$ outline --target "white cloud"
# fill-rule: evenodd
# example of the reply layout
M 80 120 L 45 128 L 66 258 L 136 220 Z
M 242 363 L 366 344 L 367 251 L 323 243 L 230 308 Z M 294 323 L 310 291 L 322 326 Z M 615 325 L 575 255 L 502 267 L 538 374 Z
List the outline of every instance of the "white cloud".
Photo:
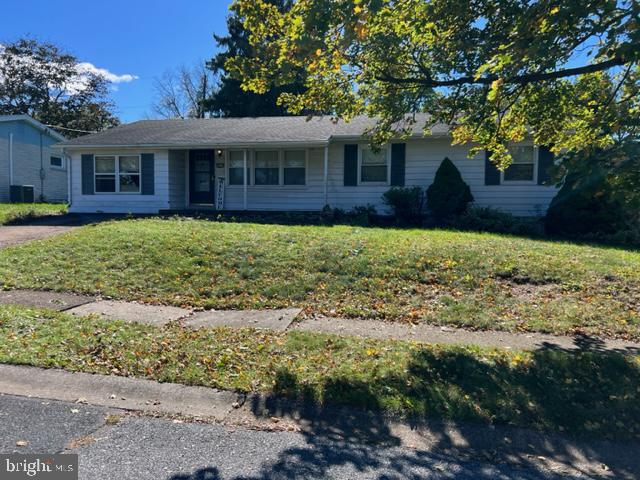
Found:
M 80 75 L 89 73 L 97 75 L 102 77 L 106 80 L 112 83 L 126 83 L 131 82 L 138 79 L 139 77 L 135 75 L 129 74 L 118 75 L 113 73 L 106 69 L 97 67 L 89 62 L 82 62 L 77 65 L 77 70 Z

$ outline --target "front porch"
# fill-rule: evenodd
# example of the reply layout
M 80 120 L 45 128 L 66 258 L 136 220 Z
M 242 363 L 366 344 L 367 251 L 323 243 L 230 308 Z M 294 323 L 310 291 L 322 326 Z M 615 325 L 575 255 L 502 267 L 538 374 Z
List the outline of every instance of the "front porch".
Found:
M 168 152 L 168 200 L 169 211 L 186 211 L 191 210 L 199 212 L 268 210 L 279 211 L 320 211 L 328 202 L 329 166 L 329 149 L 328 145 L 316 146 L 305 145 L 301 146 L 273 146 L 242 148 L 173 149 Z

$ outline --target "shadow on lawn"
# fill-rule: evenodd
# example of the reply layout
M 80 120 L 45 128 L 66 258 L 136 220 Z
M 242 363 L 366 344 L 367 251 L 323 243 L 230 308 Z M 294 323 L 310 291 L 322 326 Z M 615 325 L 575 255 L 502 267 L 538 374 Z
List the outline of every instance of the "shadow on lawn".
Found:
M 317 406 L 315 392 L 299 381 L 294 372 L 279 371 L 274 391 L 281 396 L 249 398 L 249 406 L 255 416 L 268 418 L 272 416 L 296 418 L 308 446 L 283 450 L 276 462 L 262 464 L 260 475 L 241 478 L 323 478 L 345 467 L 354 472 L 365 472 L 369 478 L 421 478 L 432 475 L 442 478 L 530 478 L 540 464 L 539 456 L 552 458 L 580 469 L 586 475 L 600 475 L 605 464 L 617 478 L 636 478 L 640 473 L 640 460 L 637 455 L 640 430 L 640 366 L 635 359 L 616 354 L 570 353 L 543 349 L 535 352 L 530 362 L 485 361 L 463 349 L 440 351 L 426 348 L 416 350 L 407 369 L 400 375 L 381 374 L 373 383 L 349 378 L 327 379 L 320 394 L 328 407 Z M 376 413 L 393 402 L 397 405 L 409 405 L 416 414 L 410 420 L 411 430 L 399 428 L 393 420 Z M 214 465 L 188 475 L 171 477 L 176 480 L 223 478 Z M 407 434 L 422 447 L 423 452 L 398 448 Z M 508 470 L 503 461 L 529 468 L 528 472 Z M 449 417 L 468 421 L 456 424 L 431 419 Z M 489 469 L 464 458 L 491 462 L 494 468 Z M 604 440 L 606 436 L 629 440 L 625 444 Z M 339 403 L 367 408 L 363 410 L 339 407 Z M 446 466 L 453 458 L 458 462 L 455 470 Z M 549 431 L 564 432 L 571 435 L 563 436 Z M 524 430 L 510 425 L 533 428 Z
M 596 337 L 585 334 L 577 334 L 573 336 L 573 344 L 575 345 L 575 349 L 565 348 L 557 344 L 546 342 L 541 343 L 541 350 L 561 351 L 569 353 L 577 351 L 584 352 L 588 352 L 606 354 L 610 354 L 615 353 L 625 355 L 640 355 L 640 348 L 634 346 L 618 347 L 611 346 L 601 339 Z

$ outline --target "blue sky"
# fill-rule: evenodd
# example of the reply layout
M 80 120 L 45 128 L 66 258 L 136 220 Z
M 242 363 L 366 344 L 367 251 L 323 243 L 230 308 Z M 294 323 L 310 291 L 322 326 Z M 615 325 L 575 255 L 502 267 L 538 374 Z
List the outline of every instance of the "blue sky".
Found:
M 110 0 L 102 2 L 71 0 L 3 0 L 3 27 L 0 32 L 0 43 L 6 43 L 26 35 L 61 46 L 84 62 L 88 62 L 117 76 L 132 75 L 138 79 L 115 83 L 111 96 L 116 104 L 117 113 L 121 120 L 127 122 L 152 116 L 153 88 L 154 79 L 168 69 L 210 58 L 215 52 L 213 33 L 226 34 L 226 18 L 231 0 L 188 0 L 180 2 L 173 0 Z

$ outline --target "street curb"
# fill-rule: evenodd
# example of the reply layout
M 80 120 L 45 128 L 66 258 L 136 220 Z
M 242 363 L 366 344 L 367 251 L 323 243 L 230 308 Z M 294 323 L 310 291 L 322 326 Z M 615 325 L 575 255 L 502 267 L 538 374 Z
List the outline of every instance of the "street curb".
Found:
M 603 440 L 579 441 L 550 432 L 540 432 L 521 428 L 434 420 L 404 421 L 393 419 L 377 413 L 347 407 L 314 405 L 282 397 L 256 394 L 243 395 L 211 388 L 158 382 L 150 380 L 23 366 L 0 364 L 0 394 L 4 394 L 91 404 L 154 415 L 165 415 L 198 420 L 212 420 L 229 426 L 263 430 L 294 431 L 310 437 L 327 436 L 349 442 L 363 442 L 435 452 L 467 459 L 476 458 L 533 468 L 545 467 L 561 474 L 619 478 L 637 478 L 640 473 L 640 442 L 628 441 L 623 443 Z
M 69 372 L 61 370 L 9 365 L 0 365 L 0 393 L 85 403 L 128 410 L 175 415 L 184 415 L 216 420 L 223 420 L 232 409 L 234 404 L 238 399 L 238 395 L 232 392 L 218 390 L 210 388 L 158 382 L 151 380 L 76 372 Z

